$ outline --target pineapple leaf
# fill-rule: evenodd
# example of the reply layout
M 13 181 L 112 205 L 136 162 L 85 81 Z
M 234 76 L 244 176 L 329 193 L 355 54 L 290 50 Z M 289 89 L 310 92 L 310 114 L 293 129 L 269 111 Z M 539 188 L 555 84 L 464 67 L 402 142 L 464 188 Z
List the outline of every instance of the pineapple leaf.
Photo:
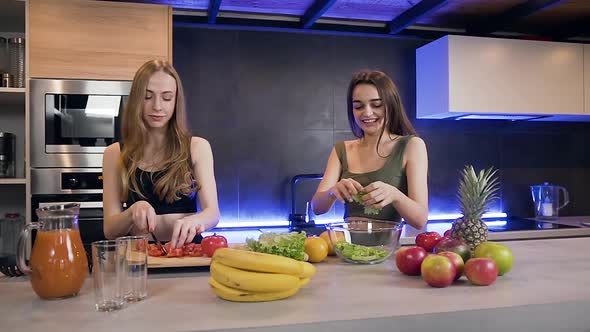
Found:
M 471 165 L 467 165 L 461 172 L 462 176 L 460 180 L 457 196 L 461 205 L 460 209 L 466 219 L 478 220 L 486 212 L 490 203 L 499 198 L 497 194 L 499 189 L 499 182 L 497 176 L 497 170 L 492 167 L 487 169 L 483 169 L 478 172 Z

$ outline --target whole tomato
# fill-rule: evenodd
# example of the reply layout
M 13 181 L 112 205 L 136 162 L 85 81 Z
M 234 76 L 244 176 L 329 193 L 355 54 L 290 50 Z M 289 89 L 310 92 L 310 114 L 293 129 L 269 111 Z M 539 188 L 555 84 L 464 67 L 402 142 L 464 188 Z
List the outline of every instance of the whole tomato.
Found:
M 424 232 L 419 234 L 418 234 L 415 241 L 417 246 L 424 248 L 427 252 L 432 252 L 432 251 L 435 246 L 442 238 L 442 237 L 439 233 L 435 232 Z
M 212 257 L 215 251 L 219 248 L 227 248 L 228 246 L 227 239 L 223 236 L 219 235 L 213 234 L 215 235 L 205 236 L 201 242 L 201 246 L 203 254 L 207 256 Z

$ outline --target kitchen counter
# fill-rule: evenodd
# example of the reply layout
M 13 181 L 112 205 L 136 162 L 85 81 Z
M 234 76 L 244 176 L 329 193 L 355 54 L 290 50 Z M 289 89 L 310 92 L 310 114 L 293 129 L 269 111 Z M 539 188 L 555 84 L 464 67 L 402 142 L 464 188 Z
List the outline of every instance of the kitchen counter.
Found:
M 581 223 L 586 222 L 590 223 L 590 216 L 574 216 L 570 217 L 561 217 L 554 220 L 543 220 L 546 226 L 553 224 L 558 224 L 572 226 L 576 228 L 548 228 L 532 230 L 503 231 L 499 232 L 489 231 L 488 240 L 493 241 L 526 240 L 533 239 L 565 238 L 576 237 L 590 237 L 590 227 L 582 226 Z M 406 225 L 400 239 L 400 245 L 414 245 L 416 235 L 424 231 L 434 231 L 438 232 L 442 235 L 447 230 L 451 228 L 452 223 L 448 222 L 429 222 L 425 229 L 419 230 Z M 534 218 L 522 220 L 529 220 L 533 224 L 537 222 Z
M 562 238 L 581 237 L 590 237 L 590 227 L 582 226 L 580 222 L 590 222 L 590 216 L 577 216 L 575 217 L 561 217 L 552 221 L 545 221 L 544 227 L 551 226 L 551 223 L 573 226 L 576 228 L 549 228 L 530 230 L 504 231 L 489 231 L 489 240 L 494 241 L 525 240 L 532 239 Z M 204 235 L 211 235 L 215 233 L 223 235 L 227 238 L 230 243 L 241 243 L 245 242 L 246 238 L 258 238 L 262 232 L 270 232 L 268 231 L 283 233 L 291 231 L 288 227 L 250 227 L 248 228 L 217 228 L 203 234 Z M 438 232 L 442 235 L 445 231 L 451 228 L 453 222 L 435 221 L 429 221 L 425 228 L 418 230 L 406 224 L 400 237 L 400 245 L 414 245 L 416 235 L 425 231 L 434 231 Z M 311 234 L 318 234 L 322 232 L 323 225 L 319 225 Z M 534 228 L 537 221 L 533 219 L 520 219 L 526 221 L 529 221 Z
M 207 284 L 208 272 L 150 274 L 148 286 L 150 295 L 145 301 L 129 305 L 121 311 L 106 313 L 94 311 L 90 277 L 78 297 L 52 301 L 40 300 L 33 292 L 26 278 L 0 278 L 0 321 L 5 331 L 66 331 L 190 331 L 222 329 L 289 331 L 351 331 L 355 330 L 420 331 L 436 328 L 437 332 L 446 331 L 481 331 L 516 330 L 557 331 L 567 327 L 569 331 L 588 331 L 590 324 L 590 258 L 587 238 L 573 238 L 507 242 L 516 257 L 513 270 L 489 287 L 472 286 L 464 278 L 449 288 L 439 289 L 429 287 L 420 278 L 401 275 L 391 260 L 375 266 L 348 265 L 333 257 L 324 263 L 316 264 L 319 273 L 296 296 L 282 301 L 259 303 L 232 303 L 217 298 Z

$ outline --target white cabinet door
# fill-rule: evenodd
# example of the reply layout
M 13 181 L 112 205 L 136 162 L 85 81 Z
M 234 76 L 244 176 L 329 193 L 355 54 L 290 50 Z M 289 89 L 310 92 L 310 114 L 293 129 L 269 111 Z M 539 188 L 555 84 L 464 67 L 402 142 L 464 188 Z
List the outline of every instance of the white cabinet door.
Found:
M 461 36 L 447 36 L 422 47 L 416 51 L 417 113 L 418 118 L 447 118 L 473 114 L 479 116 L 504 115 L 511 116 L 526 115 L 577 115 L 584 114 L 584 45 L 579 44 Z
M 559 114 L 583 114 L 583 45 L 579 44 L 475 37 L 452 36 L 450 40 L 449 55 L 450 109 L 456 112 L 474 113 Z

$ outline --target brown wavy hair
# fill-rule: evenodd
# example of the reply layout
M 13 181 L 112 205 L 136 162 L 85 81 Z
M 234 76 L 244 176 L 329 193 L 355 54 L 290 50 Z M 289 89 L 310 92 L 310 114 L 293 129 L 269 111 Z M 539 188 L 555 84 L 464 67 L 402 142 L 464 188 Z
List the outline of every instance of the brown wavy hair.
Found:
M 154 73 L 161 71 L 171 76 L 175 79 L 177 87 L 175 109 L 173 114 L 168 123 L 166 141 L 161 162 L 154 167 L 162 172 L 155 180 L 154 187 L 155 192 L 159 199 L 171 203 L 177 200 L 198 190 L 191 168 L 192 163 L 190 157 L 191 135 L 186 124 L 185 100 L 181 81 L 177 72 L 169 62 L 164 60 L 151 60 L 142 65 L 134 76 L 130 94 L 122 118 L 122 135 L 123 147 L 121 153 L 121 167 L 122 197 L 125 202 L 128 198 L 128 192 L 131 191 L 144 198 L 135 174 L 139 168 L 139 163 L 144 159 L 143 150 L 148 132 L 142 116 L 148 83 Z
M 416 135 L 416 132 L 408 118 L 403 105 L 398 89 L 392 80 L 384 72 L 364 70 L 354 74 L 349 84 L 347 96 L 347 111 L 349 124 L 354 135 L 358 138 L 364 137 L 364 132 L 356 123 L 354 118 L 352 97 L 355 87 L 361 84 L 369 84 L 375 87 L 385 107 L 385 114 L 384 125 L 381 130 L 377 145 L 377 151 L 385 129 L 387 127 L 389 134 L 404 135 Z

